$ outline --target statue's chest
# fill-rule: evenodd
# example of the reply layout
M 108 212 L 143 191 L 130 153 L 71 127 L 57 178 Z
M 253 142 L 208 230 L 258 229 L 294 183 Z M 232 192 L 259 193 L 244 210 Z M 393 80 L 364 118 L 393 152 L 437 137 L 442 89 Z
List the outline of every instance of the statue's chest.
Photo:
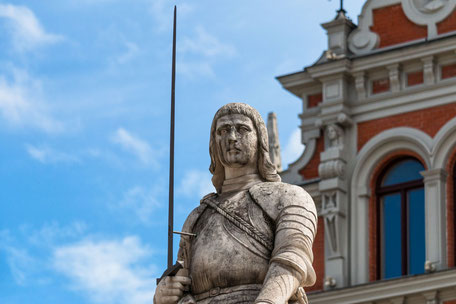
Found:
M 198 292 L 208 288 L 232 286 L 239 283 L 246 284 L 262 283 L 267 270 L 271 252 L 250 236 L 241 227 L 218 212 L 213 208 L 208 206 L 196 224 L 193 231 L 197 236 L 192 243 L 191 272 L 193 280 L 193 287 Z M 272 226 L 262 209 L 253 201 L 248 192 L 244 191 L 233 197 L 221 197 L 217 198 L 218 205 L 229 214 L 249 224 L 272 242 L 274 235 Z

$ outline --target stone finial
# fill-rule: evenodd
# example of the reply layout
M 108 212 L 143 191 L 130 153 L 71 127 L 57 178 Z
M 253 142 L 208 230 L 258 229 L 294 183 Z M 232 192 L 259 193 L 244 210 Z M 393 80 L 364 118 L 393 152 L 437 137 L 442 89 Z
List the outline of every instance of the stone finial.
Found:
M 276 114 L 274 112 L 270 112 L 268 115 L 267 125 L 269 142 L 269 150 L 271 162 L 272 162 L 278 172 L 282 172 L 282 167 L 280 147 L 279 135 L 278 131 Z
M 330 22 L 322 24 L 322 27 L 327 31 L 328 39 L 328 49 L 326 53 L 327 59 L 338 59 L 344 57 L 348 52 L 348 37 L 352 30 L 356 27 L 350 19 L 345 15 L 345 11 L 339 10 L 337 15 L 335 19 Z

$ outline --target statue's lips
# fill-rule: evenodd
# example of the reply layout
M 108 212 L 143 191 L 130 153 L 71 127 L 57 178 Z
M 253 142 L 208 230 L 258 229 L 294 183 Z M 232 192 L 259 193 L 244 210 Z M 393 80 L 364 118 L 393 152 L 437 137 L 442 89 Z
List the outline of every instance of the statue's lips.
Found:
M 237 154 L 241 152 L 242 152 L 242 150 L 235 148 L 231 148 L 227 150 L 227 153 L 233 154 Z

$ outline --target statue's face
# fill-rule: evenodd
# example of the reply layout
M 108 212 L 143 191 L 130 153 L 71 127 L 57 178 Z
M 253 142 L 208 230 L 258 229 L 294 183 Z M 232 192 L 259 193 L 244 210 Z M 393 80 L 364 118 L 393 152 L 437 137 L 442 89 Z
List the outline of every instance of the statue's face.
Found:
M 330 126 L 327 131 L 328 137 L 331 141 L 332 140 L 337 138 L 337 133 L 335 129 L 335 128 Z
M 220 159 L 223 165 L 234 168 L 239 168 L 248 165 L 256 164 L 257 158 L 257 147 L 258 143 L 256 130 L 250 118 L 241 114 L 231 114 L 218 118 L 216 126 L 216 142 L 219 153 Z

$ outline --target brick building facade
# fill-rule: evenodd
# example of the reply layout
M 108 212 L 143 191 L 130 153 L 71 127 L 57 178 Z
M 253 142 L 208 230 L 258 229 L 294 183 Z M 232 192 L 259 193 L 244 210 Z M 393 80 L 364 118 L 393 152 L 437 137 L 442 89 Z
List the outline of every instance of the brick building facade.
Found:
M 314 247 L 317 284 L 308 290 L 310 303 L 456 303 L 455 205 L 456 179 L 456 0 L 366 0 L 356 26 L 341 10 L 334 20 L 322 25 L 328 35 L 328 48 L 315 64 L 299 72 L 277 77 L 282 86 L 302 101 L 304 111 L 300 115 L 304 154 L 281 173 L 283 181 L 303 186 L 315 199 L 319 213 L 319 225 Z

